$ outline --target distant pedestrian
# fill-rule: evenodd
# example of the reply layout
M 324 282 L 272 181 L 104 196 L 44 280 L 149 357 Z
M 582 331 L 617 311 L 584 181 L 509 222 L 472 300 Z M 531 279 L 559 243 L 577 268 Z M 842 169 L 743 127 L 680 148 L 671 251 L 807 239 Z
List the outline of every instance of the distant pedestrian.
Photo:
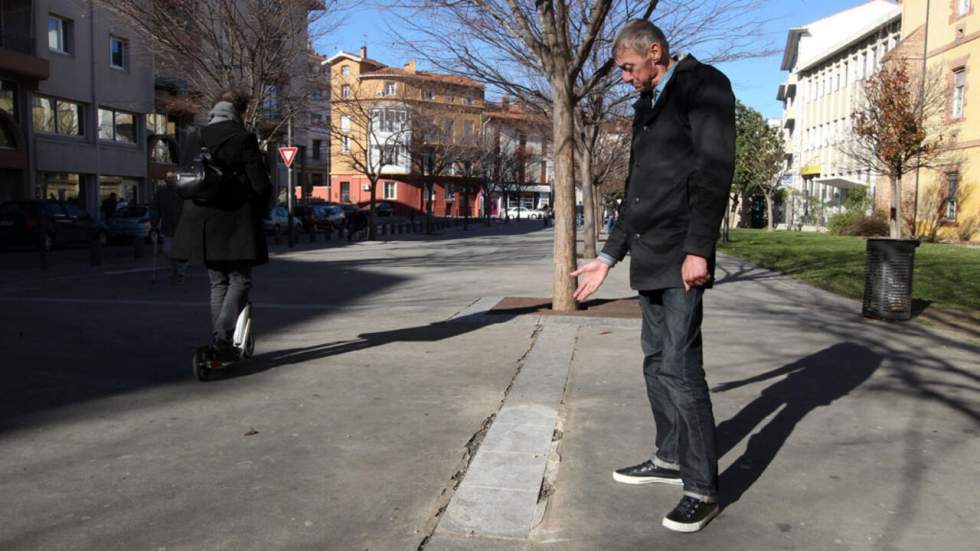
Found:
M 100 207 L 100 212 L 103 220 L 107 220 L 115 214 L 118 204 L 116 193 L 112 192 L 106 199 L 104 199 Z
M 612 207 L 609 212 L 607 217 L 606 224 L 606 230 L 607 236 L 612 234 L 613 229 L 617 218 L 618 210 Z
M 187 259 L 180 259 L 173 257 L 173 242 L 183 205 L 182 199 L 178 196 L 172 174 L 168 174 L 167 182 L 165 186 L 158 189 L 151 205 L 151 223 L 161 236 L 163 253 L 168 257 L 171 265 L 171 282 L 175 284 L 182 284 L 185 280 L 188 263 Z
M 623 80 L 638 89 L 626 197 L 600 256 L 571 274 L 584 276 L 574 295 L 583 301 L 601 286 L 611 268 L 630 252 L 630 285 L 639 291 L 643 317 L 641 337 L 644 374 L 656 429 L 656 450 L 649 461 L 613 472 L 615 481 L 630 484 L 663 483 L 684 486 L 682 501 L 661 521 L 666 528 L 682 532 L 697 532 L 718 514 L 718 473 L 714 418 L 703 366 L 701 329 L 703 291 L 712 285 L 716 242 L 734 172 L 735 131 L 734 114 L 735 101 L 729 80 L 721 72 L 689 55 L 671 59 L 665 33 L 647 20 L 630 20 L 618 34 L 613 49 L 615 62 L 622 72 Z
M 176 232 L 172 258 L 202 260 L 207 268 L 209 277 L 212 327 L 212 351 L 216 359 L 232 359 L 235 355 L 231 340 L 238 317 L 248 301 L 254 267 L 268 262 L 268 252 L 262 219 L 267 211 L 272 189 L 270 181 L 255 134 L 247 131 L 242 123 L 241 114 L 247 105 L 247 98 L 227 91 L 209 112 L 209 122 L 199 134 L 199 140 L 190 138 L 181 159 L 181 165 L 186 165 L 203 143 L 207 147 L 216 163 L 223 167 L 225 176 L 215 197 L 206 201 L 195 199 L 185 200 Z

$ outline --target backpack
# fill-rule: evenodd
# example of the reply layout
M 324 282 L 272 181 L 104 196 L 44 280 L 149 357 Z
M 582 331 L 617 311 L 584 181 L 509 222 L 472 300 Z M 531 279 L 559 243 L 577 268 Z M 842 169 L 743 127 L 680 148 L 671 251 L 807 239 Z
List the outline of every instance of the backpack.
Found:
M 189 138 L 200 143 L 200 148 L 196 155 L 190 160 L 187 166 L 182 167 L 176 174 L 176 191 L 180 197 L 201 202 L 212 202 L 219 198 L 221 191 L 236 180 L 236 175 L 232 169 L 214 157 L 218 150 L 236 135 L 226 137 L 213 148 L 209 148 L 204 144 L 199 131 Z

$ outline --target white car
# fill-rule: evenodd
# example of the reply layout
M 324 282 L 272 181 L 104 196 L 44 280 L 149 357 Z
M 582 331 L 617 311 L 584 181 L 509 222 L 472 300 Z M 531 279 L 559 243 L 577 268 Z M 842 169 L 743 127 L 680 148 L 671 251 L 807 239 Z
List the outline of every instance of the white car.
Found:
M 525 208 L 527 207 L 512 207 L 506 210 L 506 216 L 509 218 L 534 219 L 540 219 L 544 217 L 544 213 L 540 210 Z
M 285 232 L 288 227 L 288 211 L 286 207 L 273 207 L 269 212 L 263 221 L 266 231 L 274 233 Z M 302 222 L 299 217 L 294 216 L 293 221 L 294 227 L 298 233 L 302 231 Z

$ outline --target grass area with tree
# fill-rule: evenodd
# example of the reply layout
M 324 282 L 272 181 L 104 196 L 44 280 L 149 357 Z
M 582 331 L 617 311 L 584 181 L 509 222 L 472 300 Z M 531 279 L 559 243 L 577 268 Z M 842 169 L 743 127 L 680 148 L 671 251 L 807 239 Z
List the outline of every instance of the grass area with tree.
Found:
M 863 295 L 866 257 L 866 240 L 860 237 L 831 235 L 809 232 L 793 232 L 738 229 L 731 231 L 731 242 L 718 244 L 723 253 L 746 259 L 759 266 L 786 274 L 812 285 L 847 297 L 860 299 Z M 943 309 L 965 310 L 975 314 L 980 313 L 980 248 L 948 244 L 922 243 L 916 253 L 913 280 L 913 298 Z

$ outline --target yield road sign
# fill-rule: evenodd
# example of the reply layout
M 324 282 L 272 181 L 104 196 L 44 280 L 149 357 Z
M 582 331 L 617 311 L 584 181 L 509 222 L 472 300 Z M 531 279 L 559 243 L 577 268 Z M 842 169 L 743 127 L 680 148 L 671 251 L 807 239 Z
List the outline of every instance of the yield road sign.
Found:
M 297 153 L 298 149 L 297 147 L 279 147 L 278 150 L 283 161 L 286 167 L 289 168 L 294 160 Z

